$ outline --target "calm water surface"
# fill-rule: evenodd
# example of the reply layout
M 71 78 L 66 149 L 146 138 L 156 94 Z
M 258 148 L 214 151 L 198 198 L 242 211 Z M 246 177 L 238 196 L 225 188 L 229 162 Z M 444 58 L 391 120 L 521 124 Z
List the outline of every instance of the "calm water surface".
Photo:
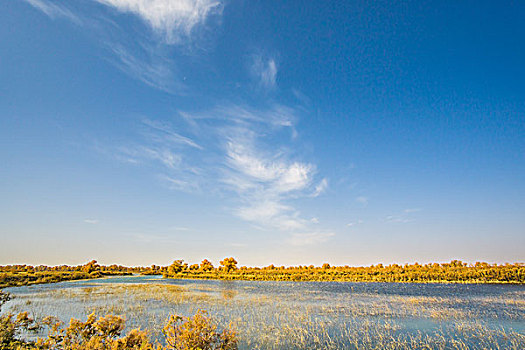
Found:
M 222 326 L 231 321 L 239 333 L 240 347 L 245 349 L 320 348 L 344 349 L 381 347 L 406 348 L 429 346 L 433 348 L 506 348 L 525 349 L 525 285 L 429 284 L 310 282 L 225 281 L 163 279 L 159 276 L 127 276 L 94 280 L 67 282 L 10 288 L 5 290 L 16 297 L 6 305 L 6 311 L 29 311 L 36 319 L 52 314 L 65 322 L 72 318 L 84 319 L 94 311 L 97 315 L 114 314 L 126 317 L 127 329 L 139 327 L 151 330 L 151 337 L 162 340 L 160 331 L 169 314 L 192 315 L 203 308 Z

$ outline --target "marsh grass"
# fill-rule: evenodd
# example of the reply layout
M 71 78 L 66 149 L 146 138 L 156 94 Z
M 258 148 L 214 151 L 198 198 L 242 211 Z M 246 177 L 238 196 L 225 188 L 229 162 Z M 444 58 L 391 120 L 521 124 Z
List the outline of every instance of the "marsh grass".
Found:
M 307 348 L 330 349 L 470 349 L 474 348 L 507 349 L 525 349 L 525 294 L 521 291 L 492 295 L 459 296 L 442 294 L 437 296 L 386 294 L 371 292 L 333 293 L 313 288 L 294 293 L 295 285 L 291 284 L 286 292 L 282 292 L 272 284 L 252 286 L 248 283 L 209 283 L 189 282 L 178 285 L 155 280 L 139 280 L 147 283 L 97 283 L 73 284 L 69 287 L 38 289 L 17 293 L 18 298 L 9 303 L 13 311 L 28 311 L 36 318 L 46 315 L 56 315 L 66 322 L 70 317 L 82 318 L 93 312 L 100 316 L 110 314 L 125 316 L 127 330 L 139 327 L 150 331 L 150 336 L 158 339 L 166 318 L 170 314 L 190 316 L 204 308 L 220 325 L 227 325 L 230 321 L 238 332 L 240 349 L 303 349 Z M 514 329 L 515 324 L 523 328 Z

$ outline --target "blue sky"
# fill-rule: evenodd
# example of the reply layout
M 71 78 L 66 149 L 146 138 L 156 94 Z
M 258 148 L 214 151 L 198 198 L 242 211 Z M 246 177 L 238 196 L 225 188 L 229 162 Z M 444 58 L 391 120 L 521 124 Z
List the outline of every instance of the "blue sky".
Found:
M 20 0 L 3 2 L 0 18 L 0 209 L 0 264 L 79 264 L 96 258 L 100 263 L 136 265 L 167 264 L 176 258 L 191 262 L 235 256 L 241 265 L 347 264 L 352 265 L 460 260 L 469 261 L 510 262 L 525 261 L 525 4 L 510 1 L 350 2 L 171 0 Z

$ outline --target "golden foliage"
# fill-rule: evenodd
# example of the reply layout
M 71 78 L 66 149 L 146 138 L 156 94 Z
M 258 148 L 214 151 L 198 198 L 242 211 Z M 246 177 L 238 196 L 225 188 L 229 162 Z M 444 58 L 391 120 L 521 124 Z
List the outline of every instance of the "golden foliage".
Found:
M 525 265 L 520 263 L 499 265 L 478 262 L 472 266 L 458 260 L 454 260 L 449 263 L 439 264 L 435 263 L 423 265 L 417 263 L 401 265 L 394 264 L 386 266 L 380 264 L 367 267 L 330 266 L 327 262 L 320 267 L 311 266 L 293 266 L 287 267 L 283 266 L 277 267 L 272 264 L 266 267 L 236 267 L 237 261 L 233 258 L 227 258 L 220 262 L 222 266 L 218 268 L 193 270 L 183 268 L 174 273 L 170 271 L 164 273 L 164 277 L 180 278 L 239 280 L 303 281 L 330 281 L 353 282 L 403 282 L 426 283 L 432 282 L 447 283 L 525 283 Z
M 172 315 L 163 330 L 168 345 L 177 350 L 195 349 L 206 350 L 233 350 L 237 349 L 236 333 L 232 330 L 230 325 L 221 332 L 217 332 L 217 326 L 213 324 L 211 320 L 205 311 L 200 310 L 193 317 L 187 318 L 175 315 Z
M 137 273 L 148 275 L 161 274 L 165 277 L 176 278 L 214 279 L 235 280 L 312 281 L 383 282 L 414 282 L 418 283 L 435 282 L 470 283 L 525 283 L 525 265 L 520 263 L 510 264 L 492 264 L 480 262 L 470 265 L 458 260 L 453 260 L 449 263 L 438 264 L 434 263 L 423 265 L 417 263 L 401 265 L 393 264 L 386 266 L 380 264 L 367 267 L 330 266 L 327 262 L 320 267 L 311 266 L 276 266 L 272 264 L 266 267 L 237 267 L 237 259 L 230 257 L 222 260 L 219 267 L 215 268 L 209 260 L 205 259 L 199 264 L 190 265 L 182 260 L 175 260 L 170 266 L 132 267 L 126 267 L 118 265 L 102 266 L 94 260 L 84 265 L 74 266 L 42 266 L 16 265 L 0 266 L 0 288 L 14 286 L 42 283 L 50 283 L 71 280 L 98 278 L 109 275 L 123 275 Z

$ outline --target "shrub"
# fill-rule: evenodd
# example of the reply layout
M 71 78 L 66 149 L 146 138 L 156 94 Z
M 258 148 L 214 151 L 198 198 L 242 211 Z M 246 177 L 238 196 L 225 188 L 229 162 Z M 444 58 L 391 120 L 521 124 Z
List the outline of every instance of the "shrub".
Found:
M 0 350 L 15 349 L 26 349 L 31 347 L 32 343 L 21 340 L 19 335 L 23 332 L 29 332 L 36 331 L 38 328 L 34 320 L 29 317 L 27 312 L 23 312 L 16 315 L 9 313 L 0 316 Z M 5 303 L 10 300 L 10 295 L 0 290 L 0 310 Z
M 217 332 L 217 327 L 212 321 L 205 311 L 200 310 L 192 317 L 186 318 L 179 316 L 171 316 L 163 331 L 168 345 L 175 350 L 233 350 L 237 349 L 236 333 L 231 329 L 231 324 L 221 332 Z

